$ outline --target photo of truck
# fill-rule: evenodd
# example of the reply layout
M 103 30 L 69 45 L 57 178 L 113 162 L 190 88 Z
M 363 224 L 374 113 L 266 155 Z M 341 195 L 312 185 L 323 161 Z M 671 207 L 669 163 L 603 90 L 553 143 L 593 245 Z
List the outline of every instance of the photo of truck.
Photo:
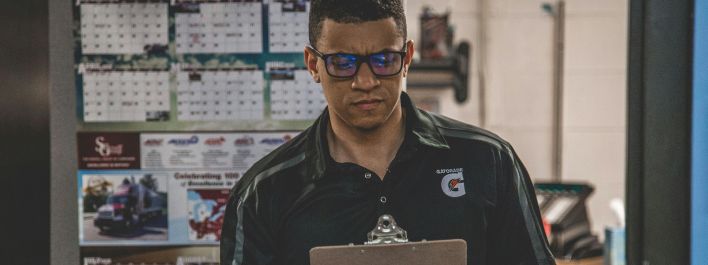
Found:
M 114 193 L 108 197 L 105 204 L 98 209 L 98 214 L 94 220 L 94 225 L 102 231 L 116 229 L 129 229 L 143 224 L 147 221 L 162 214 L 164 208 L 165 202 L 157 192 L 147 188 L 141 184 L 135 184 L 126 178 L 121 185 L 115 188 Z
M 93 175 L 85 176 L 85 180 L 89 182 L 84 189 L 84 207 L 88 199 L 94 206 L 84 208 L 82 231 L 84 240 L 92 241 L 99 240 L 167 240 L 167 198 L 165 178 L 156 177 L 150 174 L 128 175 L 110 175 L 106 174 L 98 176 Z M 111 188 L 100 197 L 88 192 L 95 183 L 95 179 L 101 179 Z

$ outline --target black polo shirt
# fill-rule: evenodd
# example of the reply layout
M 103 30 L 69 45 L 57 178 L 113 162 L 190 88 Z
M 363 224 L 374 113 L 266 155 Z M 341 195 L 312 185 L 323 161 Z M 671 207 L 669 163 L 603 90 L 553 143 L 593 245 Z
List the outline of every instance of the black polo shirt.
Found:
M 338 163 L 331 158 L 327 147 L 326 134 L 329 118 L 326 110 L 311 127 L 255 164 L 234 187 L 227 207 L 221 242 L 221 263 L 239 265 L 284 264 L 309 265 L 309 249 L 318 246 L 362 244 L 367 240 L 366 236 L 374 227 L 379 216 L 390 213 L 402 228 L 406 230 L 410 241 L 452 239 L 463 239 L 467 242 L 468 264 L 555 264 L 548 248 L 540 221 L 540 216 L 531 182 L 525 169 L 509 144 L 492 133 L 454 120 L 417 109 L 406 94 L 402 93 L 401 100 L 405 113 L 406 136 L 402 144 L 382 181 L 375 173 L 354 163 Z

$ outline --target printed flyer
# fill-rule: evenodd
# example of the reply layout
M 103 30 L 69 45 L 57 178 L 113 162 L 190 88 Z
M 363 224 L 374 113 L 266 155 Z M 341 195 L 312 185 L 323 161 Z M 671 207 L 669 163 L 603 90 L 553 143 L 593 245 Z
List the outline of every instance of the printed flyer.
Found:
M 79 173 L 80 192 L 79 196 L 80 218 L 80 242 L 82 246 L 119 245 L 137 246 L 142 245 L 218 245 L 225 204 L 230 190 L 243 173 L 234 171 L 193 171 L 83 171 Z
M 253 164 L 276 148 L 297 136 L 297 131 L 280 132 L 266 132 L 144 133 L 88 132 L 78 133 L 79 169 L 78 178 L 79 236 L 83 264 L 127 264 L 141 259 L 150 260 L 161 256 L 149 251 L 159 249 L 176 254 L 165 264 L 215 264 L 211 252 L 198 256 L 181 255 L 183 249 L 191 252 L 190 246 L 210 247 L 217 253 L 225 211 L 231 188 Z M 134 249 L 135 253 L 122 252 L 119 247 Z M 178 252 L 169 247 L 185 247 Z

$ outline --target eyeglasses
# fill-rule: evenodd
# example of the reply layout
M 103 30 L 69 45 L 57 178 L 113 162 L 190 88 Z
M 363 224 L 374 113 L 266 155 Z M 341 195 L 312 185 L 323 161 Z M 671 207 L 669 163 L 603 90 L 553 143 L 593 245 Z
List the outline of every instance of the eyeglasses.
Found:
M 325 63 L 327 72 L 330 76 L 338 78 L 350 78 L 356 75 L 362 63 L 366 63 L 376 77 L 388 77 L 397 75 L 401 72 L 403 65 L 403 59 L 406 54 L 405 50 L 407 46 L 405 42 L 402 51 L 386 51 L 365 55 L 348 54 L 344 53 L 323 54 L 312 46 L 306 45 L 315 55 L 323 59 Z

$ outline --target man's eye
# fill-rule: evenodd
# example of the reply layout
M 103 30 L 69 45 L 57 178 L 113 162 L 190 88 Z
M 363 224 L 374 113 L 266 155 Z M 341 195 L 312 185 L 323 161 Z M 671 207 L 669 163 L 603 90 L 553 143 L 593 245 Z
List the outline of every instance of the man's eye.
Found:
M 343 57 L 334 57 L 332 61 L 332 64 L 336 67 L 340 69 L 348 69 L 354 67 L 355 63 L 355 59 L 342 56 Z
M 384 54 L 380 54 L 382 55 L 378 55 L 372 56 L 372 62 L 377 65 L 381 66 L 385 66 L 389 65 L 393 63 L 391 56 Z
M 343 62 L 341 63 L 335 63 L 335 66 L 340 69 L 349 69 L 355 66 L 354 65 L 354 64 L 350 62 Z
M 391 62 L 389 60 L 385 59 L 375 59 L 374 62 L 376 65 L 385 66 L 390 64 Z

